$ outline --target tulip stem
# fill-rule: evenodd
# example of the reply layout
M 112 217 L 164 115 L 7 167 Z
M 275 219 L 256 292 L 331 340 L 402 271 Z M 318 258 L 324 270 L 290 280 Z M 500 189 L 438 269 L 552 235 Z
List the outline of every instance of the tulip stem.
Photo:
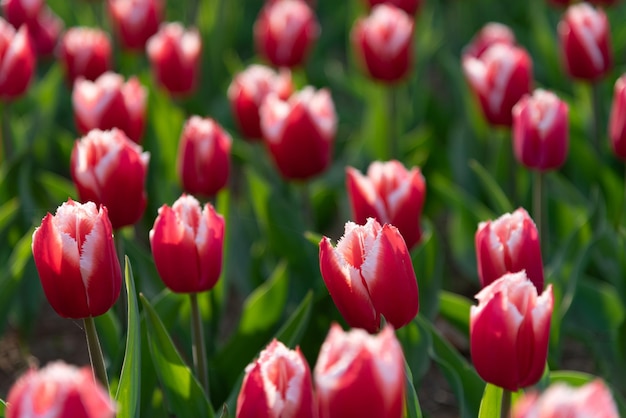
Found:
M 547 238 L 545 235 L 543 218 L 544 212 L 543 208 L 544 204 L 544 194 L 543 190 L 544 186 L 544 173 L 540 171 L 536 171 L 532 174 L 534 175 L 533 196 L 533 217 L 537 228 L 540 245 L 542 249 L 542 254 L 545 260 L 546 255 L 545 252 L 547 242 Z
M 105 363 L 96 328 L 94 318 L 90 316 L 84 318 L 84 325 L 88 349 L 94 376 L 104 387 L 108 394 L 109 390 L 109 386 Z
M 503 390 L 502 394 L 501 411 L 501 418 L 509 418 L 510 414 L 512 392 L 510 390 L 504 389 Z
M 397 121 L 396 88 L 393 86 L 386 86 L 387 93 L 388 109 L 389 137 L 389 160 L 395 159 L 399 159 L 399 137 L 398 139 L 399 130 L 397 126 Z
M 203 326 L 197 298 L 197 293 L 190 293 L 190 298 L 192 313 L 192 350 L 194 366 L 196 370 L 196 374 L 199 381 L 207 396 L 210 397 L 206 359 L 206 351 L 203 330 Z
M 10 107 L 8 103 L 4 103 L 0 102 L 0 113 L 2 113 L 0 120 L 1 129 L 0 130 L 1 139 L 3 150 L 2 149 L 3 155 L 0 155 L 2 161 L 9 161 L 12 157 L 13 151 L 13 147 L 11 131 L 9 123 L 10 119 Z
M 592 92 L 592 102 L 593 112 L 592 116 L 593 132 L 593 146 L 598 156 L 600 156 L 601 152 L 601 142 L 600 144 L 601 136 L 601 118 L 602 120 L 600 89 L 599 82 L 593 82 L 591 86 Z
M 624 177 L 623 175 L 624 188 L 622 197 L 620 205 L 618 211 L 615 224 L 615 229 L 618 233 L 622 222 L 622 216 L 625 209 L 626 211 L 626 163 L 624 166 Z

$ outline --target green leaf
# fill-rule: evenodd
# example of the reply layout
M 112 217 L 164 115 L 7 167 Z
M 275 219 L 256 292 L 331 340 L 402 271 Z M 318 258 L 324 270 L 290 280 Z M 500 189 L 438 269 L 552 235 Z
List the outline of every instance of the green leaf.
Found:
M 275 338 L 280 341 L 282 341 L 287 346 L 293 349 L 300 341 L 308 325 L 311 316 L 313 304 L 313 292 L 309 291 L 303 300 L 288 320 L 284 323 L 276 334 Z
M 502 401 L 503 389 L 495 385 L 487 383 L 481 401 L 479 413 L 478 418 L 487 418 L 500 417 L 501 415 Z
M 495 212 L 500 214 L 513 212 L 513 206 L 502 189 L 492 175 L 487 170 L 487 169 L 476 160 L 472 159 L 469 163 L 470 167 L 478 177 Z
M 19 209 L 19 202 L 17 198 L 13 198 L 0 206 L 0 231 L 4 230 L 9 224 L 10 226 L 12 220 Z
M 121 356 L 120 340 L 122 335 L 122 332 L 118 317 L 113 310 L 109 310 L 104 314 L 94 318 L 99 338 L 105 358 L 112 362 L 114 362 L 118 356 Z
M 563 382 L 575 387 L 582 386 L 598 377 L 588 373 L 578 371 L 560 370 L 555 371 L 551 371 L 549 374 L 549 380 L 551 384 L 558 382 Z
M 405 393 L 406 398 L 405 401 L 405 418 L 422 418 L 422 414 L 421 409 L 415 387 L 413 383 L 413 377 L 412 372 L 407 362 L 405 360 L 405 382 L 406 386 Z
M 5 417 L 6 409 L 6 405 L 5 401 L 0 399 L 0 418 L 4 418 Z
M 443 279 L 443 274 L 444 252 L 440 243 L 435 234 L 435 230 L 433 226 L 428 220 L 424 219 L 423 222 L 422 242 L 411 251 L 412 262 L 419 286 L 420 300 L 420 313 L 431 319 L 437 314 L 439 301 L 438 296 L 441 290 Z
M 464 335 L 469 336 L 469 327 L 470 309 L 472 305 L 470 300 L 460 295 L 446 291 L 441 291 L 439 295 L 440 303 L 440 315 Z

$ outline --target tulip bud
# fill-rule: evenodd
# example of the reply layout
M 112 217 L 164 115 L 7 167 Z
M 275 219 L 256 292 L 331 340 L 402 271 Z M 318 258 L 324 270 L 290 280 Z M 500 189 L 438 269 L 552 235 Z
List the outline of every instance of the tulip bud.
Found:
M 301 91 L 294 93 L 287 101 L 283 101 L 275 93 L 267 96 L 260 108 L 261 128 L 272 157 L 282 175 L 288 179 L 307 179 L 321 173 L 330 163 L 333 142 L 336 131 L 337 119 L 332 99 L 328 91 L 324 89 L 316 91 L 311 87 L 307 87 Z
M 162 19 L 163 9 L 163 0 L 108 0 L 107 4 L 113 27 L 124 48 L 140 51 L 144 49 L 148 39 L 157 32 Z
M 298 348 L 290 350 L 282 343 L 274 339 L 260 354 L 258 359 L 246 367 L 244 378 L 237 401 L 236 418 L 311 418 L 316 417 L 314 410 L 314 400 L 310 369 L 304 357 Z
M 525 270 L 526 274 L 540 293 L 543 289 L 544 283 L 544 275 L 539 238 L 536 226 L 524 208 L 520 208 L 512 213 L 506 213 L 494 221 L 481 222 L 475 235 L 475 245 L 480 282 L 482 287 L 487 286 L 506 273 L 513 273 Z
M 93 202 L 82 204 L 69 200 L 57 209 L 55 215 L 47 214 L 43 219 L 41 225 L 33 232 L 32 245 L 33 258 L 38 271 L 44 292 L 52 308 L 62 317 L 75 319 L 101 315 L 107 312 L 117 300 L 121 287 L 121 270 L 113 240 L 112 227 L 107 214 L 107 208 L 100 206 L 99 210 Z
M 411 69 L 413 57 L 413 30 L 414 24 L 413 19 L 402 10 L 392 5 L 382 4 L 374 7 L 368 17 L 357 21 L 352 32 L 352 43 L 356 52 L 370 76 L 375 79 L 387 82 L 397 81 L 405 77 Z
M 387 162 L 374 162 L 368 167 L 367 176 L 363 176 L 359 171 L 351 167 L 346 168 L 346 177 L 347 189 L 352 209 L 353 218 L 357 224 L 364 224 L 371 217 L 376 219 L 381 223 L 387 223 L 396 226 L 402 235 L 409 250 L 421 240 L 420 220 L 426 192 L 426 183 L 419 168 L 414 167 L 409 171 L 398 161 L 394 160 Z
M 261 55 L 275 66 L 282 67 L 294 67 L 302 64 L 319 33 L 319 26 L 313 12 L 304 0 L 284 0 L 265 4 L 254 25 L 254 34 L 256 49 Z
M 192 196 L 183 194 L 171 207 L 164 205 L 160 208 L 152 229 L 149 234 L 151 247 L 156 267 L 162 280 L 171 291 L 179 293 L 195 293 L 209 290 L 213 288 L 217 282 L 221 273 L 224 235 L 224 220 L 209 203 L 201 209 L 200 203 Z
M 178 172 L 185 191 L 192 194 L 202 194 L 208 196 L 213 196 L 226 185 L 228 179 L 230 163 L 229 156 L 232 140 L 229 134 L 216 122 L 212 119 L 193 116 L 185 124 L 179 144 L 178 157 Z
M 40 12 L 44 7 L 44 0 L 2 0 L 0 3 L 4 17 L 13 27 L 18 28 L 24 24 L 31 24 L 36 20 Z
M 44 7 L 34 21 L 28 25 L 30 34 L 37 54 L 41 56 L 47 56 L 54 53 L 64 25 L 63 21 L 48 7 Z
M 483 289 L 475 296 L 479 304 L 470 308 L 470 347 L 472 360 L 476 370 L 483 380 L 511 391 L 517 390 L 537 383 L 543 374 L 547 356 L 551 316 L 553 308 L 553 298 L 551 285 L 539 296 L 536 288 L 523 271 L 504 275 Z
M 114 418 L 116 411 L 115 404 L 105 389 L 94 380 L 91 368 L 85 367 L 80 369 L 59 361 L 51 363 L 39 370 L 32 369 L 25 373 L 10 389 L 7 400 L 7 418 L 67 418 L 72 417 L 79 418 Z
M 314 371 L 314 378 L 316 387 L 319 418 L 346 418 L 357 417 L 402 418 L 405 386 L 403 351 L 391 326 L 387 326 L 377 335 L 369 335 L 365 331 L 356 329 L 345 333 L 338 324 L 333 324 L 321 348 Z
M 365 225 L 358 225 L 352 222 L 346 222 L 344 235 L 333 249 L 330 239 L 325 237 L 321 240 L 319 254 L 321 275 L 335 304 L 347 323 L 353 327 L 363 328 L 370 332 L 379 330 L 381 314 L 394 328 L 400 328 L 410 322 L 417 315 L 419 306 L 418 287 L 409 252 L 404 241 L 397 228 L 388 224 L 381 226 L 375 219 L 370 218 Z
M 200 66 L 200 56 L 202 44 L 199 32 L 195 29 L 187 30 L 179 23 L 162 24 L 159 31 L 148 40 L 146 48 L 154 76 L 158 83 L 173 95 L 183 95 L 190 94 L 195 88 L 198 82 Z
M 88 80 L 96 80 L 99 76 L 107 71 L 111 69 L 111 58 L 112 52 L 110 40 L 106 32 L 96 28 L 74 27 L 66 31 L 61 41 L 60 54 L 60 58 L 66 73 L 66 78 L 69 84 L 73 85 L 74 81 L 79 77 L 83 77 Z
M 4 100 L 16 98 L 24 94 L 27 89 L 34 74 L 36 57 L 27 27 L 23 24 L 17 31 L 7 22 L 0 17 L 0 99 Z
M 513 146 L 516 158 L 519 162 L 528 168 L 543 171 L 559 168 L 565 161 L 567 155 L 569 139 L 568 116 L 568 106 L 553 93 L 545 90 L 537 89 L 532 96 L 526 95 L 515 105 L 512 111 L 513 115 Z
M 366 0 L 366 2 L 370 8 L 374 8 L 377 5 L 383 4 L 392 5 L 400 9 L 401 9 L 409 15 L 414 16 L 418 12 L 421 7 L 422 0 Z
M 516 41 L 515 36 L 511 28 L 503 24 L 495 22 L 491 22 L 484 25 L 480 31 L 473 37 L 471 41 L 463 50 L 463 57 L 470 56 L 476 58 L 480 58 L 485 51 L 491 46 L 498 43 L 502 43 L 511 46 L 516 46 Z
M 240 129 L 245 137 L 249 139 L 262 139 L 262 134 L 260 124 L 259 108 L 267 95 L 274 92 L 281 100 L 287 100 L 293 91 L 293 87 L 291 77 L 291 73 L 287 70 L 281 70 L 278 74 L 268 67 L 254 64 L 238 74 L 233 80 L 228 89 L 228 97 L 230 101 L 233 115 Z
M 109 131 L 92 130 L 88 135 L 76 141 L 71 154 L 70 173 L 76 187 L 81 200 L 94 202 L 106 206 L 114 229 L 134 224 L 142 217 L 146 204 L 145 184 L 149 159 L 149 153 L 143 152 L 141 147 L 129 139 L 121 130 L 114 129 Z
M 616 156 L 621 159 L 626 161 L 626 74 L 624 74 L 615 81 L 614 92 L 609 124 L 609 135 L 612 149 Z
M 612 53 L 610 43 L 610 31 L 608 19 L 603 10 L 594 8 L 587 3 L 580 3 L 569 7 L 558 25 L 558 32 L 560 40 L 562 57 L 567 71 L 570 77 L 591 81 L 601 78 L 611 70 L 613 63 Z

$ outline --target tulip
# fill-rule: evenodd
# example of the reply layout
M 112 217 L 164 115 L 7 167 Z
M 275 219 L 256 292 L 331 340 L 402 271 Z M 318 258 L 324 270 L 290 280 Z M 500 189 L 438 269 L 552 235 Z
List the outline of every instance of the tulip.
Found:
M 386 82 L 392 82 L 400 80 L 406 76 L 411 69 L 413 57 L 413 30 L 414 24 L 413 19 L 402 10 L 392 5 L 382 4 L 374 7 L 368 17 L 357 21 L 352 32 L 352 43 L 357 54 L 372 78 Z
M 4 17 L 10 23 L 16 28 L 18 28 L 24 24 L 31 24 L 36 20 L 40 12 L 44 7 L 44 0 L 2 0 L 0 3 Z
M 414 16 L 418 11 L 421 8 L 422 0 L 366 0 L 366 2 L 370 8 L 374 8 L 377 5 L 383 4 L 392 5 L 402 10 L 410 16 Z
M 35 21 L 34 21 L 28 25 L 30 34 L 37 54 L 41 56 L 47 56 L 54 53 L 64 25 L 63 21 L 48 7 L 44 7 L 40 12 Z
M 330 162 L 332 150 L 332 145 L 336 131 L 337 119 L 332 99 L 328 91 L 324 89 L 316 91 L 311 87 L 307 87 L 301 91 L 295 93 L 286 101 L 282 100 L 274 93 L 267 96 L 260 108 L 261 128 L 272 157 L 282 175 L 288 179 L 307 179 L 320 173 L 326 169 Z
M 265 4 L 254 25 L 254 38 L 257 51 L 266 59 L 275 66 L 282 67 L 294 67 L 302 64 L 319 33 L 319 26 L 315 16 L 309 5 L 304 0 L 284 0 Z
M 38 271 L 44 292 L 51 306 L 62 317 L 76 319 L 102 315 L 110 309 L 118 298 L 121 287 L 121 271 L 112 235 L 112 226 L 105 207 L 97 208 L 93 202 L 82 204 L 69 200 L 57 209 L 55 215 L 48 214 L 44 217 L 40 226 L 33 232 L 32 247 L 33 257 Z
M 154 76 L 158 83 L 173 95 L 186 95 L 191 93 L 195 88 L 198 82 L 200 66 L 200 56 L 202 44 L 199 32 L 195 29 L 187 30 L 179 23 L 162 24 L 159 31 L 148 40 L 146 48 Z
M 186 121 L 179 143 L 178 158 L 178 172 L 185 191 L 194 194 L 202 194 L 208 196 L 213 196 L 226 185 L 228 179 L 230 163 L 229 156 L 232 140 L 229 134 L 213 119 L 194 116 Z
M 551 316 L 553 308 L 553 297 L 551 284 L 539 297 L 537 290 L 524 271 L 504 275 L 484 288 L 475 296 L 479 304 L 470 308 L 470 343 L 471 357 L 476 370 L 480 377 L 487 382 L 501 387 L 507 390 L 514 391 L 537 383 L 543 374 L 547 356 Z
M 260 124 L 259 108 L 267 95 L 274 92 L 281 100 L 286 100 L 293 93 L 293 87 L 291 77 L 291 73 L 287 70 L 282 70 L 277 73 L 267 67 L 255 64 L 236 75 L 228 89 L 228 97 L 231 104 L 233 115 L 240 129 L 245 137 L 249 139 L 262 139 L 262 134 Z
M 604 11 L 600 9 L 595 9 L 587 3 L 581 3 L 570 6 L 565 13 L 558 26 L 562 57 L 567 71 L 571 77 L 590 81 L 598 80 L 608 73 L 612 67 L 612 55 L 610 43 L 610 31 L 608 19 Z
M 475 247 L 480 281 L 483 288 L 487 286 L 506 273 L 513 273 L 525 270 L 526 274 L 539 292 L 543 291 L 544 281 L 543 266 L 538 232 L 534 222 L 522 207 L 511 213 L 507 213 L 493 221 L 481 222 L 475 235 Z
M 624 74 L 615 82 L 613 99 L 609 123 L 609 135 L 612 149 L 616 156 L 622 160 L 626 160 L 626 74 Z
M 619 418 L 619 414 L 614 400 L 610 391 L 601 379 L 596 379 L 577 388 L 572 387 L 564 383 L 554 383 L 540 395 L 536 393 L 525 394 L 515 403 L 512 413 L 512 418 L 559 418 L 563 417 L 574 418 L 585 418 L 589 417 L 602 418 Z
M 80 369 L 59 361 L 51 363 L 39 370 L 32 369 L 26 372 L 10 389 L 7 400 L 7 418 L 115 418 L 116 407 L 106 390 L 94 381 L 91 370 L 86 367 Z
M 202 208 L 200 204 L 193 196 L 183 195 L 171 207 L 164 205 L 160 208 L 152 229 L 149 235 L 152 252 L 158 272 L 164 283 L 171 291 L 181 293 L 196 293 L 212 289 L 216 284 L 221 272 L 224 235 L 224 220 L 209 203 Z
M 112 52 L 111 43 L 107 33 L 99 29 L 82 27 L 75 27 L 69 29 L 64 35 L 62 39 L 59 55 L 64 68 L 69 85 L 73 85 L 74 81 L 79 77 L 83 77 L 88 80 L 95 80 L 101 75 L 111 69 Z
M 502 43 L 511 46 L 516 46 L 516 41 L 515 36 L 511 28 L 503 24 L 495 22 L 490 22 L 483 26 L 481 30 L 474 36 L 470 43 L 464 48 L 463 53 L 464 57 L 469 56 L 476 58 L 480 58 L 485 51 L 491 46 L 497 43 Z
M 88 135 L 76 141 L 71 154 L 70 173 L 82 201 L 92 201 L 107 207 L 113 228 L 117 229 L 137 222 L 143 214 L 146 204 L 145 184 L 149 159 L 149 153 L 143 152 L 141 147 L 129 139 L 121 130 L 115 129 L 108 131 L 92 130 Z
M 356 329 L 345 333 L 338 324 L 333 324 L 321 348 L 314 371 L 314 378 L 316 387 L 319 418 L 359 418 L 366 417 L 389 418 L 401 418 L 403 412 L 405 384 L 403 352 L 391 326 L 387 326 L 377 335 L 369 335 L 365 331 Z
M 16 98 L 24 94 L 27 89 L 34 74 L 36 57 L 27 27 L 23 24 L 17 32 L 8 22 L 0 17 L 0 99 L 4 100 Z
M 107 4 L 113 27 L 124 48 L 140 51 L 144 49 L 148 39 L 157 32 L 162 19 L 163 9 L 163 0 L 108 0 Z
M 320 268 L 323 279 L 335 304 L 347 323 L 353 327 L 363 328 L 371 332 L 377 331 L 380 326 L 381 315 L 396 328 L 400 328 L 410 322 L 417 315 L 419 306 L 418 287 L 409 252 L 404 240 L 396 227 L 388 224 L 381 226 L 375 219 L 370 218 L 365 225 L 358 225 L 352 222 L 346 222 L 344 235 L 334 249 L 329 238 L 325 237 L 321 240 L 319 252 Z
M 310 369 L 304 357 L 298 348 L 290 350 L 282 343 L 274 339 L 260 354 L 258 359 L 246 367 L 244 378 L 237 401 L 236 418 L 311 418 L 316 417 L 314 410 L 314 400 Z
M 545 90 L 538 89 L 531 95 L 526 95 L 513 107 L 513 146 L 516 158 L 522 164 L 528 168 L 543 171 L 559 168 L 565 161 L 568 149 L 569 138 L 568 119 L 568 106 L 553 93 Z
M 375 218 L 381 223 L 387 223 L 396 226 L 401 233 L 409 250 L 421 240 L 420 220 L 426 192 L 426 186 L 424 178 L 419 168 L 414 167 L 409 171 L 397 160 L 386 162 L 374 162 L 368 167 L 367 176 L 363 176 L 359 171 L 351 167 L 346 168 L 346 183 L 354 220 L 359 224 L 365 223 L 369 217 Z
M 125 83 L 121 75 L 107 71 L 93 82 L 80 77 L 75 81 L 72 96 L 72 101 L 76 125 L 79 133 L 86 134 L 93 129 L 104 129 L 119 128 L 134 142 L 140 143 L 144 128 L 147 91 L 134 76 Z

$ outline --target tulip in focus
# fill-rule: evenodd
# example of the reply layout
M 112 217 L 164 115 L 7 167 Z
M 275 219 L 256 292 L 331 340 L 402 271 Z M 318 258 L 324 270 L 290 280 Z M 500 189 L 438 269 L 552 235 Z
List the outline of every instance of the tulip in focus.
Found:
M 64 26 L 64 24 L 60 17 L 55 14 L 49 7 L 43 7 L 34 22 L 28 24 L 29 31 L 37 55 L 42 56 L 48 56 L 53 54 L 56 48 Z
M 516 41 L 515 36 L 511 28 L 503 24 L 495 22 L 489 22 L 483 26 L 479 32 L 474 36 L 469 44 L 464 48 L 463 53 L 464 57 L 470 56 L 476 58 L 480 58 L 485 51 L 491 46 L 498 43 L 502 43 L 511 46 L 516 46 Z
M 6 416 L 8 418 L 114 418 L 116 413 L 116 407 L 106 390 L 94 380 L 91 369 L 87 367 L 79 368 L 58 361 L 50 364 L 39 370 L 30 369 L 13 385 L 8 394 Z
M 13 27 L 18 28 L 24 24 L 31 24 L 36 20 L 40 13 L 45 7 L 45 0 L 2 0 L 0 3 L 4 17 Z
M 164 205 L 160 208 L 152 229 L 149 234 L 151 247 L 157 270 L 162 280 L 171 291 L 179 293 L 195 293 L 210 290 L 215 286 L 221 273 L 224 236 L 224 218 L 214 210 L 213 205 L 207 204 L 202 208 L 200 204 L 192 195 L 182 195 L 171 207 Z
M 274 66 L 281 67 L 295 67 L 303 63 L 319 33 L 319 26 L 316 18 L 310 6 L 303 0 L 284 0 L 275 2 L 270 2 L 265 5 L 258 16 L 254 26 L 254 38 L 257 51 Z
M 232 139 L 228 133 L 216 122 L 212 119 L 193 116 L 185 123 L 179 144 L 177 167 L 184 191 L 193 194 L 201 194 L 207 196 L 213 196 L 226 185 L 229 176 L 230 162 L 229 157 Z
M 419 10 L 422 4 L 422 0 L 365 0 L 371 9 L 378 5 L 383 4 L 392 5 L 402 10 L 410 16 L 414 16 Z
M 314 378 L 316 387 L 319 418 L 361 418 L 365 417 L 388 418 L 401 418 L 403 413 L 405 385 L 404 366 L 404 358 L 401 346 L 396 337 L 393 328 L 388 325 L 377 335 L 370 335 L 364 331 L 356 329 L 345 333 L 338 324 L 333 324 L 321 348 L 314 371 Z
M 162 24 L 158 32 L 148 40 L 146 48 L 154 76 L 158 83 L 173 95 L 186 95 L 192 93 L 198 83 L 200 67 L 200 56 L 202 44 L 199 32 L 195 29 L 186 30 L 180 23 Z
M 512 131 L 514 152 L 517 160 L 527 168 L 543 171 L 556 169 L 563 165 L 567 155 L 569 140 L 568 113 L 568 107 L 566 103 L 558 98 L 554 93 L 537 88 L 532 95 L 526 95 L 513 107 L 513 127 Z
M 307 179 L 323 172 L 330 163 L 337 123 L 337 119 L 332 99 L 328 91 L 324 89 L 316 91 L 311 87 L 307 87 L 301 91 L 295 93 L 286 101 L 282 100 L 275 93 L 267 96 L 260 108 L 261 130 L 272 157 L 282 176 L 288 179 Z
M 5 19 L 0 18 L 0 100 L 7 100 L 17 98 L 25 93 L 34 74 L 36 57 L 27 27 L 23 24 L 17 32 Z
M 144 49 L 148 39 L 157 32 L 162 19 L 163 9 L 163 0 L 108 0 L 107 4 L 113 27 L 124 48 L 140 51 Z
M 66 31 L 62 39 L 59 55 L 64 68 L 69 85 L 73 85 L 74 82 L 79 76 L 92 81 L 96 79 L 111 68 L 112 54 L 111 42 L 106 32 L 96 28 L 74 27 Z
M 372 78 L 386 82 L 392 82 L 400 80 L 406 76 L 411 69 L 413 57 L 413 32 L 414 24 L 413 19 L 402 10 L 392 5 L 385 3 L 374 7 L 368 17 L 357 21 L 352 32 L 352 45 L 367 71 Z
M 363 225 L 371 216 L 383 224 L 387 223 L 396 226 L 402 235 L 409 250 L 419 242 L 421 238 L 420 220 L 426 192 L 426 186 L 424 178 L 419 168 L 414 167 L 409 171 L 398 161 L 394 160 L 387 162 L 374 162 L 368 167 L 367 176 L 362 175 L 359 171 L 351 167 L 346 168 L 346 177 L 347 189 L 355 222 Z
M 525 271 L 514 273 L 508 273 L 482 289 L 475 297 L 479 302 L 478 306 L 472 306 L 470 312 L 470 342 L 471 358 L 477 372 L 484 381 L 514 392 L 538 382 L 544 372 L 547 356 L 551 317 L 553 306 L 552 286 L 550 284 L 539 296 L 536 288 L 527 276 Z
M 116 229 L 136 223 L 142 216 L 146 206 L 146 198 L 145 186 L 149 157 L 149 153 L 143 152 L 141 147 L 129 139 L 121 130 L 114 129 L 109 131 L 91 130 L 89 134 L 75 142 L 71 155 L 70 170 L 71 176 L 82 201 L 92 201 L 107 207 L 112 226 Z
M 253 64 L 243 71 L 236 75 L 228 89 L 228 96 L 234 117 L 243 135 L 249 139 L 262 139 L 262 134 L 260 124 L 259 107 L 268 94 L 275 93 L 280 100 L 287 100 L 293 91 L 293 87 L 290 72 L 284 69 L 277 73 L 269 67 Z
M 626 162 L 626 74 L 624 74 L 615 81 L 614 92 L 609 123 L 609 136 L 612 149 L 616 156 Z
M 298 348 L 290 350 L 282 343 L 274 339 L 260 354 L 258 359 L 247 366 L 237 401 L 236 418 L 313 418 L 317 416 L 314 412 L 314 400 L 310 369 L 304 357 Z
M 62 317 L 75 319 L 98 316 L 107 312 L 117 300 L 121 287 L 121 270 L 114 243 L 111 224 L 105 207 L 97 208 L 93 202 L 81 204 L 70 199 L 57 208 L 55 215 L 48 213 L 43 219 L 41 225 L 33 232 L 32 247 L 33 257 L 38 271 L 44 292 L 52 308 Z
M 341 314 L 350 326 L 362 328 L 372 333 L 380 329 L 381 315 L 396 329 L 408 324 L 418 313 L 419 302 L 417 281 L 408 249 L 402 236 L 396 227 L 386 224 L 382 226 L 374 219 L 370 218 L 365 225 L 358 225 L 352 222 L 346 222 L 344 235 L 333 248 L 329 238 L 325 237 L 321 240 L 319 254 L 321 274 L 332 298 Z

